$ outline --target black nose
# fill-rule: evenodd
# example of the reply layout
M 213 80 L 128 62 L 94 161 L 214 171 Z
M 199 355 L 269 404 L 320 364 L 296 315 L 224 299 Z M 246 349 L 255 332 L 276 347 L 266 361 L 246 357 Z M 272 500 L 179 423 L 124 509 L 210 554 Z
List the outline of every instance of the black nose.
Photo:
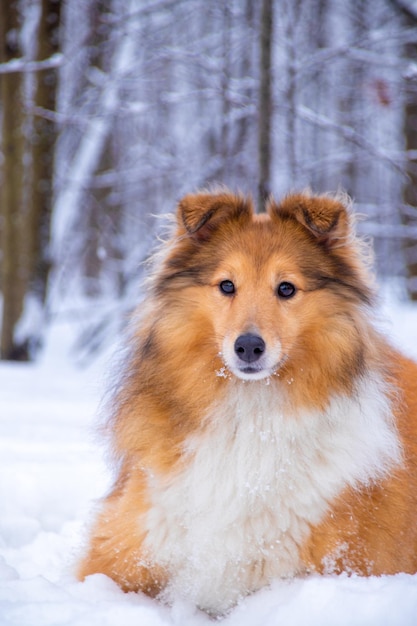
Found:
M 265 341 L 259 336 L 251 333 L 247 333 L 238 337 L 234 345 L 234 349 L 239 359 L 247 363 L 250 363 L 258 360 L 265 350 Z

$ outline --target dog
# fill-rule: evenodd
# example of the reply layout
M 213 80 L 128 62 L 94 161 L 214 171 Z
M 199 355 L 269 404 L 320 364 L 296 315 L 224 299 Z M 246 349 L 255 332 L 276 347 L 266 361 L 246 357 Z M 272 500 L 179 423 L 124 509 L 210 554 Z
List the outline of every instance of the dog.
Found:
M 98 572 L 110 576 L 126 591 L 140 591 L 169 602 L 181 597 L 212 615 L 223 615 L 244 597 L 278 579 L 314 573 L 355 573 L 363 576 L 417 572 L 417 365 L 396 351 L 378 331 L 373 312 L 374 292 L 366 246 L 354 233 L 354 215 L 346 197 L 293 193 L 279 202 L 270 199 L 266 213 L 255 214 L 250 199 L 224 190 L 189 194 L 178 203 L 175 232 L 160 252 L 144 303 L 130 335 L 130 353 L 115 392 L 107 427 L 117 474 L 113 488 L 103 502 L 90 531 L 89 544 L 78 568 L 79 579 Z

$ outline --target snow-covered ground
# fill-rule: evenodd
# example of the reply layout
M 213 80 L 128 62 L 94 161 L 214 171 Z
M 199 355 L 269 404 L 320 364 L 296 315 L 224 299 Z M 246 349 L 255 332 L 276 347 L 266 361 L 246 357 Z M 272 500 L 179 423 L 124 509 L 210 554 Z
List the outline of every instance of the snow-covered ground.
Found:
M 101 448 L 95 438 L 93 426 L 104 383 L 103 358 L 86 369 L 77 369 L 68 358 L 68 334 L 58 327 L 51 331 L 47 348 L 41 361 L 36 365 L 0 364 L 0 626 L 198 626 L 212 623 L 209 618 L 183 603 L 166 607 L 141 595 L 122 593 L 112 581 L 101 575 L 94 576 L 81 584 L 74 579 L 73 566 L 82 541 L 84 526 L 97 497 L 104 493 L 109 484 L 109 474 L 103 461 Z M 301 580 L 276 581 L 272 586 L 246 599 L 223 620 L 224 626 L 415 626 L 417 622 L 417 576 L 402 575 L 363 579 L 356 577 L 313 577 Z M 409 305 L 392 304 L 385 307 L 390 322 L 385 325 L 395 342 L 417 359 L 417 309 Z

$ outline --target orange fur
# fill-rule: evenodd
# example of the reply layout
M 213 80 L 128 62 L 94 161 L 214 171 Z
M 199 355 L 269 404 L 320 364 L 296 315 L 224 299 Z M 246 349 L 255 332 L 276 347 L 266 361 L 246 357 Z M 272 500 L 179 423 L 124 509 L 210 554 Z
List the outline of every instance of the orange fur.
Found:
M 415 363 L 392 352 L 387 354 L 394 383 L 398 390 L 396 413 L 397 425 L 402 441 L 405 458 L 403 467 L 384 481 L 359 492 L 351 490 L 342 494 L 330 508 L 325 520 L 313 530 L 308 542 L 304 545 L 304 558 L 310 568 L 321 572 L 326 571 L 327 558 L 337 553 L 334 570 L 340 572 L 344 571 L 367 575 L 395 574 L 400 572 L 413 573 L 417 572 L 417 534 L 415 520 L 417 508 L 417 392 L 415 383 L 417 379 L 417 368 Z
M 335 470 L 342 486 L 309 517 L 295 496 L 289 510 L 289 523 L 276 532 L 276 542 L 286 544 L 285 552 L 267 553 L 264 535 L 273 536 L 286 485 L 264 472 L 273 485 L 271 502 L 263 495 L 238 506 L 244 525 L 243 538 L 233 559 L 225 554 L 222 572 L 246 558 L 245 583 L 235 583 L 229 597 L 200 600 L 205 590 L 196 592 L 196 603 L 212 613 L 225 611 L 239 597 L 267 583 L 274 574 L 344 571 L 365 575 L 417 571 L 417 388 L 417 365 L 398 354 L 373 327 L 370 314 L 373 294 L 361 247 L 352 230 L 352 215 L 343 200 L 326 196 L 294 195 L 268 206 L 268 215 L 254 215 L 250 201 L 223 191 L 216 194 L 202 193 L 185 197 L 178 205 L 177 228 L 154 273 L 146 304 L 131 340 L 133 350 L 115 396 L 108 428 L 119 473 L 114 488 L 104 502 L 91 531 L 90 547 L 79 567 L 79 578 L 98 572 L 108 574 L 126 590 L 141 590 L 155 597 L 170 583 L 178 566 L 171 526 L 160 516 L 166 505 L 169 515 L 171 493 L 190 493 L 200 447 L 209 436 L 215 440 L 223 421 L 236 420 L 236 432 L 248 436 L 232 409 L 240 396 L 260 407 L 275 407 L 286 429 L 313 428 L 315 418 L 326 433 L 326 420 L 332 423 L 331 402 L 354 402 L 362 381 L 382 380 L 382 394 L 391 408 L 389 417 L 381 417 L 381 423 L 403 456 L 374 450 L 376 469 L 355 469 L 345 485 Z M 253 363 L 240 360 L 236 339 L 249 336 L 264 340 Z M 315 453 L 312 470 L 319 495 L 322 466 L 332 473 L 332 450 Z M 379 398 L 358 398 L 365 430 L 368 417 Z M 280 441 L 270 440 L 267 450 L 272 468 L 281 456 Z M 244 541 L 247 527 L 259 545 L 259 558 Z M 200 476 L 202 492 L 209 491 L 211 453 L 207 453 L 208 474 Z M 277 287 L 283 283 L 297 288 L 291 298 L 278 296 Z M 335 464 L 349 462 L 335 438 Z M 187 546 L 186 523 L 178 512 L 179 536 Z M 302 477 L 303 454 L 296 450 L 284 453 L 293 455 Z M 230 439 L 230 448 L 239 460 L 238 434 Z M 224 293 L 219 285 L 231 280 L 233 293 Z M 210 487 L 215 495 L 225 488 L 221 482 Z M 197 520 L 199 508 L 190 501 L 189 508 Z M 275 416 L 258 418 L 274 424 Z M 281 572 L 279 560 L 290 559 Z M 219 518 L 234 512 L 218 510 Z M 340 428 L 350 428 L 348 416 Z M 210 560 L 209 551 L 198 558 Z M 255 530 L 258 515 L 262 530 Z M 158 555 L 157 545 L 168 551 Z M 216 422 L 215 413 L 226 414 Z M 230 532 L 225 521 L 221 531 Z M 309 449 L 304 437 L 300 445 Z

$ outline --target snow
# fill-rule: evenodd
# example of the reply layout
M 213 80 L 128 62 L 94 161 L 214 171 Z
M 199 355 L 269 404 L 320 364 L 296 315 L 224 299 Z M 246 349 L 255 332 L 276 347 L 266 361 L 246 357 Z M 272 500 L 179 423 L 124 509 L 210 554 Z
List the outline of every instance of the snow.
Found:
M 111 481 L 94 429 L 100 397 L 103 390 L 108 357 L 101 357 L 87 368 L 77 369 L 69 357 L 70 328 L 55 325 L 50 332 L 45 353 L 37 365 L 0 363 L 0 605 L 0 626 L 208 626 L 213 620 L 182 601 L 169 608 L 140 594 L 125 594 L 109 579 L 101 575 L 92 576 L 82 584 L 75 579 L 73 570 L 96 498 L 105 493 Z M 317 577 L 280 581 L 242 601 L 222 622 L 225 626 L 355 626 L 414 626 L 417 622 L 417 574 L 376 577 Z M 417 307 L 404 304 L 387 304 L 392 293 L 386 290 L 384 309 L 391 321 L 384 324 L 396 344 L 401 346 L 409 355 L 417 357 Z

